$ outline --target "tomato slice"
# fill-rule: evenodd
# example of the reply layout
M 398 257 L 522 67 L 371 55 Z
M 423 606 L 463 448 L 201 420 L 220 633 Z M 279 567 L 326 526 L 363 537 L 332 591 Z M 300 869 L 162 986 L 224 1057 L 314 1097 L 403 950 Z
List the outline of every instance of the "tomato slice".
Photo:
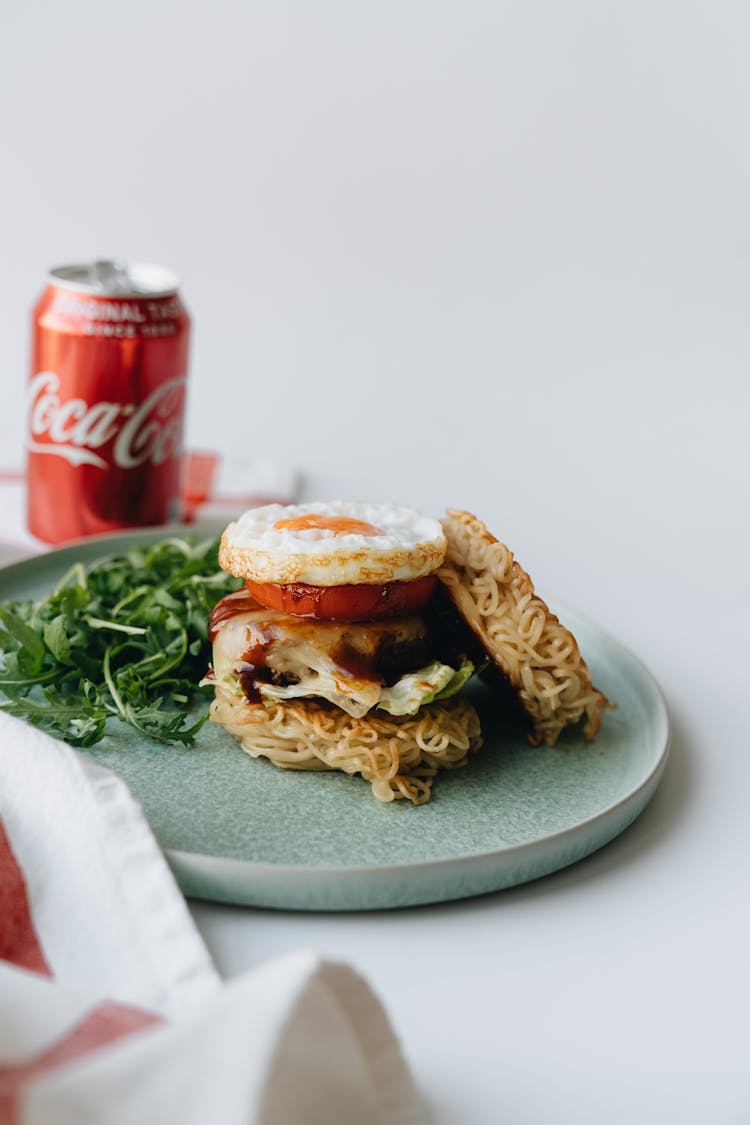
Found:
M 303 583 L 280 584 L 246 581 L 247 588 L 256 601 L 266 607 L 292 615 L 322 620 L 353 621 L 369 621 L 387 617 L 404 616 L 420 612 L 432 598 L 437 582 L 437 576 L 433 574 L 411 581 L 397 581 L 381 585 L 364 585 L 354 584 L 325 587 Z

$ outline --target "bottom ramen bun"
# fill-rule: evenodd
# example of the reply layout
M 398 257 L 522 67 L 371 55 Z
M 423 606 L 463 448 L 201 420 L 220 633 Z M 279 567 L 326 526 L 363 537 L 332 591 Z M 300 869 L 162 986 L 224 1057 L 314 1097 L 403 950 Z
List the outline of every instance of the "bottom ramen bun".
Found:
M 445 537 L 439 521 L 397 505 L 341 501 L 284 506 L 275 504 L 249 510 L 227 528 L 222 537 L 219 559 L 221 566 L 231 574 L 254 582 L 279 584 L 304 583 L 319 586 L 370 585 L 412 581 L 431 574 L 443 561 L 446 545 Z
M 449 510 L 443 524 L 447 540 L 447 554 L 438 576 L 459 615 L 491 660 L 491 666 L 510 684 L 530 724 L 532 744 L 554 744 L 563 728 L 583 720 L 585 735 L 591 740 L 599 730 L 603 710 L 612 705 L 592 684 L 590 674 L 574 637 L 534 592 L 533 583 L 506 546 L 494 538 L 480 520 L 468 512 Z
M 437 769 L 451 769 L 466 765 L 469 752 L 481 746 L 480 721 L 472 705 L 460 697 L 423 707 L 416 716 L 396 720 L 380 714 L 360 720 L 336 708 L 302 700 L 266 707 L 252 703 L 219 686 L 209 716 L 236 738 L 251 757 L 265 757 L 282 769 L 319 771 L 336 770 L 359 775 L 370 782 L 374 796 L 383 803 L 405 798 L 416 805 L 428 802 Z

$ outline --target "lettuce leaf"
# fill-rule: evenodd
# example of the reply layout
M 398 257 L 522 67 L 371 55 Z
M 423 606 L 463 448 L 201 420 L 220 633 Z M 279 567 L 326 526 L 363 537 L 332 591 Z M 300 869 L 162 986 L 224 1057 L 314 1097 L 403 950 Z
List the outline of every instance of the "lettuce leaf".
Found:
M 394 685 L 377 689 L 377 685 L 372 685 L 372 699 L 369 703 L 363 699 L 353 699 L 341 693 L 333 676 L 313 671 L 295 684 L 283 686 L 267 683 L 257 685 L 264 706 L 270 707 L 282 701 L 303 698 L 320 698 L 328 700 L 359 719 L 376 707 L 394 716 L 410 716 L 416 714 L 422 705 L 450 698 L 458 692 L 474 672 L 474 665 L 465 659 L 459 670 L 437 661 L 411 673 L 403 675 Z M 225 672 L 214 681 L 236 695 L 243 695 L 236 672 Z
M 391 687 L 383 689 L 377 706 L 393 715 L 413 715 L 424 705 L 450 698 L 457 693 L 473 673 L 474 665 L 467 659 L 458 671 L 447 665 L 435 662 L 415 672 L 402 676 L 398 682 Z

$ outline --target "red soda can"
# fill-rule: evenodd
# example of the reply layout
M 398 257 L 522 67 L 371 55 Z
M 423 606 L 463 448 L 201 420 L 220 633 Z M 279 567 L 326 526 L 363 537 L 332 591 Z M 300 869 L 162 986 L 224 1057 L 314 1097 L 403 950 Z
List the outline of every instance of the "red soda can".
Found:
M 50 272 L 46 289 L 34 309 L 31 374 L 28 405 L 27 520 L 30 533 L 52 544 L 118 529 L 161 524 L 179 519 L 182 451 L 190 320 L 178 293 L 176 277 L 169 271 L 152 265 L 99 261 L 55 268 Z

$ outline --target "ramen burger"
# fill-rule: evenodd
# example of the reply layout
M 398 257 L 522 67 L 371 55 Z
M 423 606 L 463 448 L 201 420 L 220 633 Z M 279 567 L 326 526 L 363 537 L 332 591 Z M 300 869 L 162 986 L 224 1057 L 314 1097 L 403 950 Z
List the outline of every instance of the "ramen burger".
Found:
M 272 505 L 250 510 L 225 529 L 218 558 L 223 569 L 244 580 L 244 586 L 215 605 L 209 626 L 214 661 L 208 678 L 216 685 L 210 718 L 225 727 L 252 757 L 265 756 L 282 769 L 339 770 L 366 778 L 380 801 L 407 798 L 417 805 L 428 800 L 437 769 L 461 766 L 481 742 L 479 719 L 471 703 L 459 693 L 475 668 L 454 644 L 446 649 L 427 623 L 426 611 L 434 596 L 448 543 L 440 522 L 398 505 L 336 502 L 290 506 Z

